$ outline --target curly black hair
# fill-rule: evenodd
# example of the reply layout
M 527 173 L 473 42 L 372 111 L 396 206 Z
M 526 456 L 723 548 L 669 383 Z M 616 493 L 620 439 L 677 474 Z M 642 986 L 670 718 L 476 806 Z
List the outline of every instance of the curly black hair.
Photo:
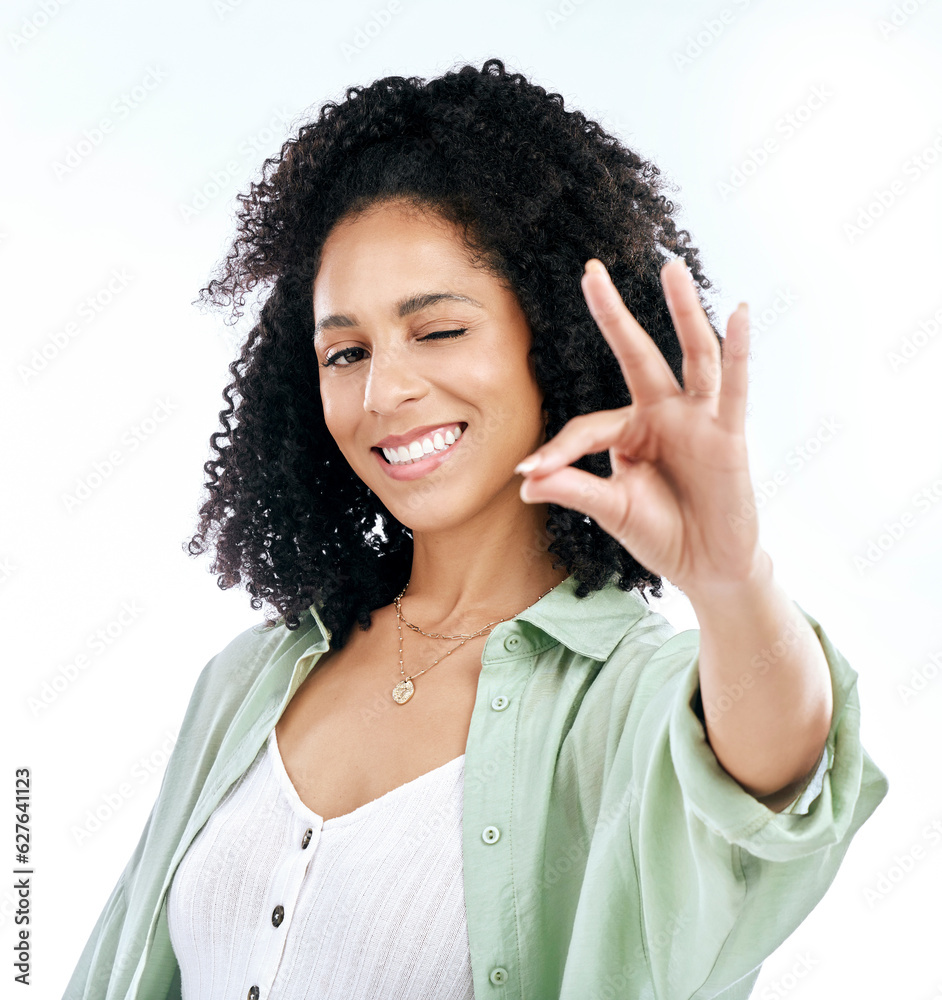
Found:
M 562 97 L 530 82 L 495 58 L 429 80 L 392 76 L 346 90 L 343 103 L 325 102 L 316 121 L 303 125 L 261 169 L 261 179 L 240 195 L 236 238 L 197 302 L 228 309 L 228 325 L 242 317 L 246 295 L 261 285 L 259 316 L 230 371 L 220 431 L 209 438 L 215 457 L 204 464 L 208 497 L 200 509 L 198 530 L 185 546 L 195 556 L 215 544 L 212 572 L 222 590 L 244 582 L 256 610 L 267 600 L 289 630 L 299 628 L 301 615 L 314 604 L 337 647 L 342 649 L 354 621 L 369 629 L 372 611 L 389 603 L 405 584 L 411 571 L 412 535 L 353 472 L 328 431 L 322 410 L 315 352 L 312 288 L 324 242 L 336 223 L 387 199 L 404 199 L 453 223 L 471 260 L 490 271 L 515 292 L 532 332 L 536 380 L 544 395 L 547 441 L 577 414 L 626 406 L 631 400 L 617 361 L 589 312 L 579 282 L 587 258 L 604 262 L 627 306 L 661 350 L 680 383 L 682 355 L 660 284 L 660 268 L 673 254 L 683 257 L 699 289 L 711 288 L 686 230 L 678 230 L 672 217 L 676 206 L 661 193 L 660 171 L 579 111 L 565 110 Z M 548 550 L 578 580 L 577 597 L 585 597 L 617 576 L 617 586 L 662 596 L 660 577 L 647 570 L 589 517 L 551 503 L 547 520 Z M 611 475 L 608 451 L 582 457 L 574 466 L 600 476 Z M 716 318 L 700 297 L 715 333 Z

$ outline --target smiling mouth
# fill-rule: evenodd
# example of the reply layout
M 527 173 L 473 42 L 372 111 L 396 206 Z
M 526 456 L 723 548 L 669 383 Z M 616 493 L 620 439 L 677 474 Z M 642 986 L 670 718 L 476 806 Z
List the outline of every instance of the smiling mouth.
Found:
M 448 430 L 444 435 L 438 432 L 412 444 L 409 448 L 402 446 L 395 448 L 373 447 L 371 450 L 377 453 L 385 463 L 394 467 L 411 465 L 422 461 L 432 456 L 445 453 L 458 442 L 468 426 L 466 422 L 459 422 L 457 435 Z M 426 446 L 426 441 L 430 447 L 430 451 Z

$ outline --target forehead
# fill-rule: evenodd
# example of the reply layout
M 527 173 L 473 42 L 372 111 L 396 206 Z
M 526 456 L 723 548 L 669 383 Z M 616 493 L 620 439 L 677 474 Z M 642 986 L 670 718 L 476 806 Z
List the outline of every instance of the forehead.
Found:
M 394 202 L 380 204 L 338 223 L 326 239 L 312 290 L 316 341 L 329 329 L 355 326 L 373 316 L 404 317 L 435 303 L 463 302 L 481 308 L 493 308 L 502 297 L 496 276 L 472 264 L 454 225 L 438 215 L 409 204 Z
M 474 272 L 453 225 L 439 216 L 395 203 L 372 208 L 335 226 L 325 241 L 318 270 L 313 285 L 314 296 L 336 294 L 349 285 L 360 285 L 365 279 L 370 282 L 409 281 L 421 276 Z

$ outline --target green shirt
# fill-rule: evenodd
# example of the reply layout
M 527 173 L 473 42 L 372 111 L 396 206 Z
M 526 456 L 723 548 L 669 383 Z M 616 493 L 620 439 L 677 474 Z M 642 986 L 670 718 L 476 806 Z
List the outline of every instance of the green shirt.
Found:
M 465 754 L 462 842 L 466 909 L 475 997 L 497 1000 L 608 1000 L 612 998 L 747 998 L 764 960 L 790 935 L 826 893 L 853 836 L 885 796 L 889 783 L 860 745 L 856 674 L 807 612 L 827 658 L 833 683 L 833 721 L 819 766 L 800 795 L 783 812 L 773 812 L 744 790 L 718 763 L 704 735 L 698 689 L 698 629 L 677 632 L 634 591 L 625 593 L 612 584 L 578 600 L 572 575 L 534 605 L 493 629 L 486 641 Z M 157 797 L 137 847 L 100 915 L 64 995 L 64 1000 L 170 1000 L 181 997 L 179 971 L 168 933 L 166 901 L 169 883 L 184 852 L 232 784 L 246 771 L 299 686 L 329 644 L 330 635 L 313 606 L 296 631 L 259 624 L 240 634 L 206 664 L 196 684 Z

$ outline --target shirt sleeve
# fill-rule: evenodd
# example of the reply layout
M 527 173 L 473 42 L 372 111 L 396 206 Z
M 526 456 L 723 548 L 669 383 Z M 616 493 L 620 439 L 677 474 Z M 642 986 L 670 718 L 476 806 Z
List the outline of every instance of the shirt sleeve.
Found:
M 746 977 L 754 978 L 759 966 L 797 927 L 821 899 L 834 878 L 852 838 L 889 790 L 886 778 L 860 745 L 857 675 L 814 619 L 799 607 L 818 637 L 829 666 L 833 695 L 832 722 L 820 763 L 798 796 L 781 812 L 773 812 L 741 787 L 720 765 L 710 746 L 697 707 L 699 700 L 699 631 L 677 633 L 661 645 L 642 668 L 617 755 L 631 761 L 630 849 L 641 896 L 641 936 L 659 998 L 724 996 L 723 990 Z
M 111 978 L 127 970 L 117 968 L 119 963 L 129 964 L 129 960 L 119 955 L 120 930 L 124 926 L 127 914 L 126 892 L 128 879 L 132 876 L 140 862 L 147 841 L 153 815 L 153 807 L 137 845 L 105 904 L 74 969 L 63 996 L 63 1000 L 89 1000 L 105 997 Z
M 267 658 L 278 634 L 258 640 L 256 626 L 241 633 L 203 667 L 192 693 L 154 803 L 137 844 L 93 928 L 61 1000 L 106 1000 L 125 996 L 143 955 L 147 954 L 147 964 L 139 984 L 139 996 L 148 1000 L 180 1000 L 179 970 L 167 936 L 161 936 L 156 943 L 148 941 L 152 919 L 160 910 L 160 890 L 168 865 L 217 750 L 222 733 L 237 710 L 261 662 Z

